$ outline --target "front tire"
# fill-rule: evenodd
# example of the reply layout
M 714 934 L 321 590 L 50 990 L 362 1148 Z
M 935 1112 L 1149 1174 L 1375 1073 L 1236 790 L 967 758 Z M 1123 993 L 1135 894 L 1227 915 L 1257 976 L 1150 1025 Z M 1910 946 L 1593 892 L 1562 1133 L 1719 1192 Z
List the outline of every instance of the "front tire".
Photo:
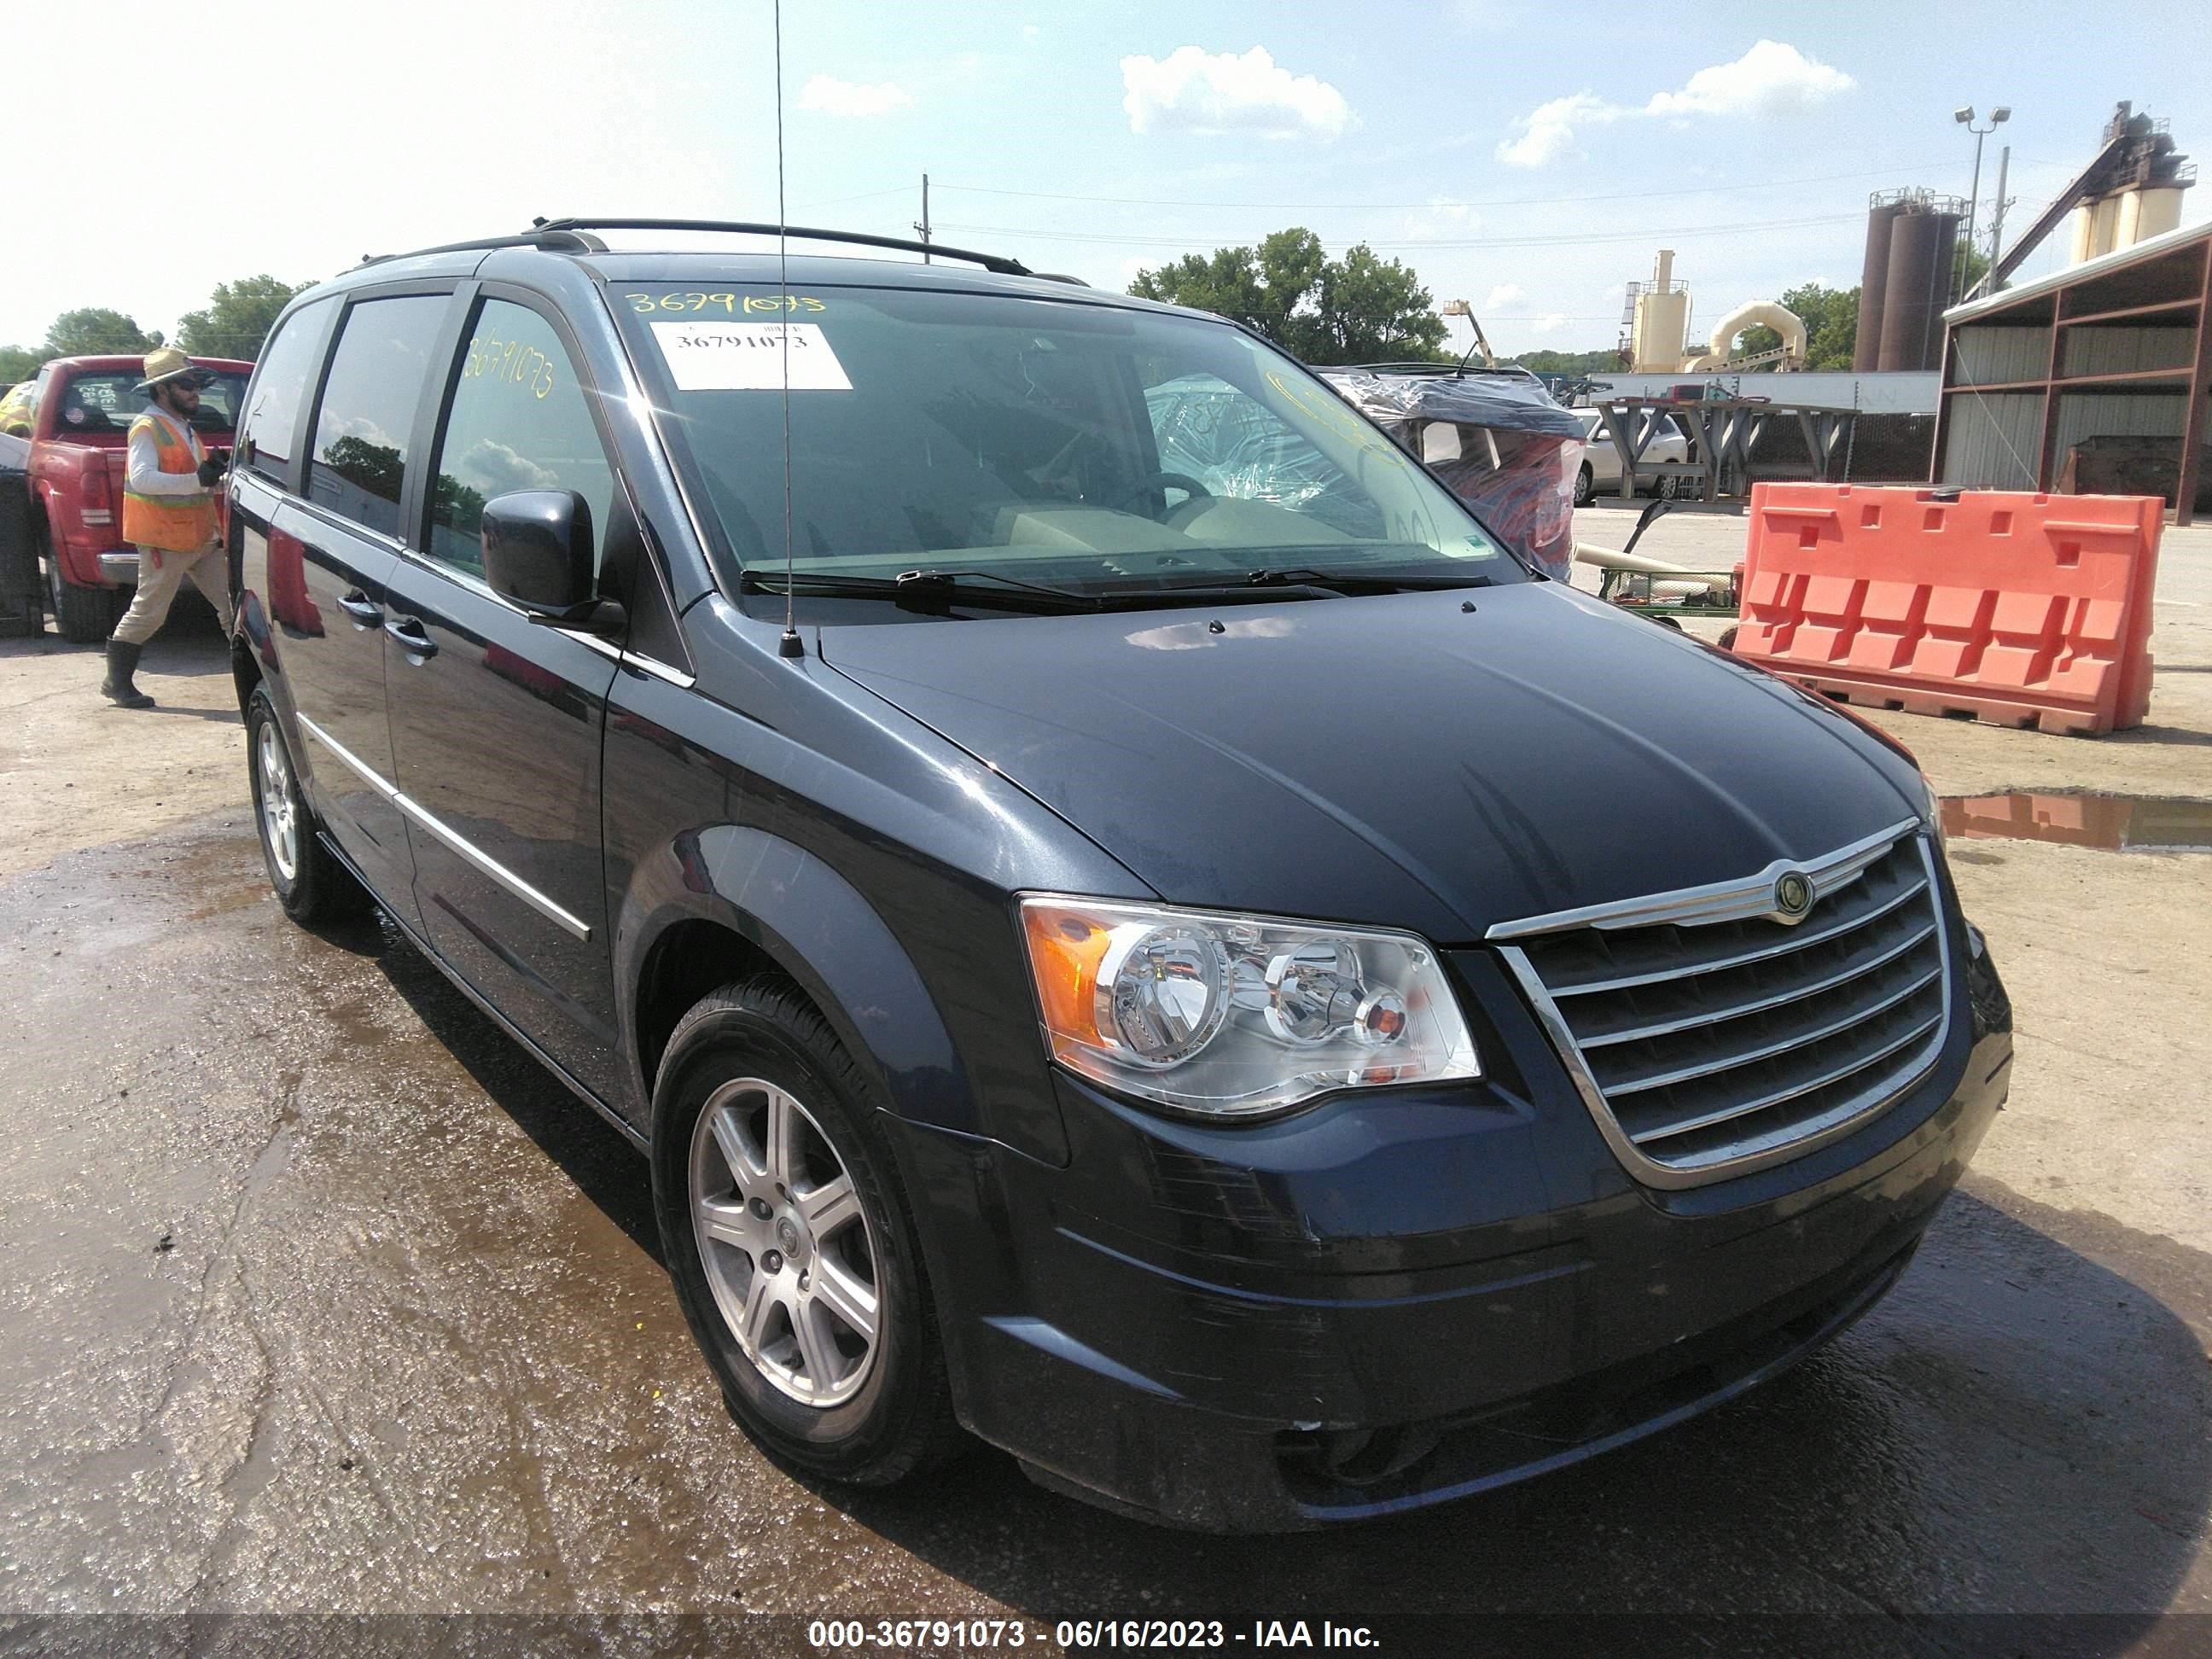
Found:
M 248 763 L 257 828 L 272 888 L 287 916 L 303 924 L 350 919 L 368 909 L 370 897 L 354 876 L 321 842 L 266 685 L 256 685 L 247 708 Z
M 1586 507 L 1591 504 L 1595 497 L 1594 471 L 1590 465 L 1586 463 L 1580 467 L 1576 478 L 1573 489 L 1573 506 Z
M 821 1016 L 787 980 L 768 975 L 722 988 L 687 1012 L 672 1036 L 653 1093 L 653 1192 L 665 1257 L 687 1320 L 738 1423 L 771 1457 L 811 1473 L 864 1486 L 888 1486 L 942 1462 L 962 1444 L 915 1228 L 888 1150 L 873 1125 L 866 1080 Z

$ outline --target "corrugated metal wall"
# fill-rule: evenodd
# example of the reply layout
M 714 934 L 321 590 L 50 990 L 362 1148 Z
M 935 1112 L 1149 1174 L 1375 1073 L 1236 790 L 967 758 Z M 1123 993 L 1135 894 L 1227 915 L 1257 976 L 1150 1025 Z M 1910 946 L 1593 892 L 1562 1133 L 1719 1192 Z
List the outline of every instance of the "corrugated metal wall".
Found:
M 2186 327 L 2084 327 L 2067 331 L 2063 348 L 2061 374 L 2069 376 L 2165 369 L 2185 372 L 2193 365 L 2194 331 Z
M 2119 393 L 2063 393 L 2060 398 L 2054 448 L 2054 467 L 2063 467 L 2068 449 L 2087 438 L 2103 435 L 2155 436 L 2173 440 L 2177 445 L 2182 434 L 2187 399 L 2185 393 L 2129 392 Z
M 1987 489 L 2031 489 L 2036 488 L 2035 468 L 2040 434 L 2043 399 L 2039 393 L 1959 393 L 1953 394 L 1941 483 Z
M 2048 370 L 2049 330 L 2040 326 L 1988 326 L 1957 329 L 1953 337 L 1956 354 L 1955 384 L 1990 385 L 2044 379 Z

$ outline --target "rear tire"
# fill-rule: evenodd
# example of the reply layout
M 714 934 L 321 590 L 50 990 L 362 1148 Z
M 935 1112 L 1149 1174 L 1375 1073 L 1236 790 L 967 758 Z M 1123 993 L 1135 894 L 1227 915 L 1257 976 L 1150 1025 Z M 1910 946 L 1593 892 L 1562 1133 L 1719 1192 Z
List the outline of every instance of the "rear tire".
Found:
M 1577 507 L 1590 506 L 1595 498 L 1594 472 L 1590 465 L 1585 462 L 1580 468 L 1575 481 L 1573 491 L 1573 504 Z
M 370 896 L 351 872 L 321 842 L 267 687 L 257 684 L 247 708 L 248 764 L 257 830 L 273 890 L 287 915 L 301 925 L 353 919 L 370 908 Z
M 79 644 L 104 642 L 109 636 L 129 605 L 130 596 L 106 587 L 84 587 L 70 582 L 64 576 L 58 554 L 49 549 L 46 557 L 48 597 L 58 629 L 67 641 Z
M 787 979 L 765 975 L 722 988 L 690 1009 L 672 1033 L 653 1092 L 653 1188 L 664 1251 L 684 1313 L 738 1423 L 770 1457 L 809 1473 L 864 1486 L 886 1486 L 945 1462 L 965 1443 L 953 1416 L 942 1349 L 910 1210 L 868 1101 L 868 1084 L 823 1017 Z

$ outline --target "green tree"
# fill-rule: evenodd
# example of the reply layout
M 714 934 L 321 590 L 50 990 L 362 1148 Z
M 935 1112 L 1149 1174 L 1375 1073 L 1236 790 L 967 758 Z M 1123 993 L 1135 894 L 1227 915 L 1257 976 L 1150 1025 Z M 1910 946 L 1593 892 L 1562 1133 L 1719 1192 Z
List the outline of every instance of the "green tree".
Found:
M 402 453 L 397 447 L 376 444 L 362 437 L 349 435 L 333 441 L 324 453 L 324 463 L 337 476 L 358 486 L 370 495 L 396 503 L 400 498 L 402 477 Z
M 0 347 L 0 386 L 33 379 L 47 356 L 43 351 L 15 346 Z
M 164 343 L 161 332 L 142 331 L 130 315 L 106 307 L 84 307 L 61 313 L 49 328 L 43 347 L 45 357 L 83 355 L 143 354 Z
M 1314 232 L 1295 228 L 1274 233 L 1255 246 L 1217 249 L 1212 256 L 1188 254 L 1160 268 L 1140 271 L 1127 291 L 1138 296 L 1205 309 L 1243 323 L 1309 363 L 1322 366 L 1395 359 L 1437 360 L 1448 329 L 1412 270 L 1395 259 L 1380 258 L 1363 243 L 1331 261 Z
M 264 273 L 216 285 L 207 308 L 185 313 L 179 320 L 178 343 L 189 355 L 255 360 L 283 307 L 307 284 L 291 285 Z
M 1518 354 L 1511 361 L 1536 374 L 1593 374 L 1619 371 L 1622 365 L 1622 355 L 1617 349 L 1602 348 L 1586 351 L 1537 350 Z

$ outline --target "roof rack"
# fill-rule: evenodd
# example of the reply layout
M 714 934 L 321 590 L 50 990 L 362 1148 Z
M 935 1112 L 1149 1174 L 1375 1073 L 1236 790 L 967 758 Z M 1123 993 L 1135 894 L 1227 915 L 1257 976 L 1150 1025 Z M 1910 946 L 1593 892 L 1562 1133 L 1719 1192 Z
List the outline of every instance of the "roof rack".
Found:
M 397 259 L 458 252 L 489 250 L 511 246 L 534 246 L 549 252 L 599 252 L 607 251 L 605 244 L 597 237 L 562 228 L 549 228 L 541 220 L 539 228 L 521 234 L 470 240 L 397 253 L 363 256 L 360 264 L 363 267 Z
M 822 228 L 762 222 L 647 217 L 570 218 L 533 220 L 537 233 L 586 233 L 592 230 L 667 230 L 715 232 L 768 236 L 783 235 L 801 240 L 838 242 L 915 252 L 975 264 L 995 274 L 1024 276 L 1035 274 L 1016 259 L 936 243 Z

